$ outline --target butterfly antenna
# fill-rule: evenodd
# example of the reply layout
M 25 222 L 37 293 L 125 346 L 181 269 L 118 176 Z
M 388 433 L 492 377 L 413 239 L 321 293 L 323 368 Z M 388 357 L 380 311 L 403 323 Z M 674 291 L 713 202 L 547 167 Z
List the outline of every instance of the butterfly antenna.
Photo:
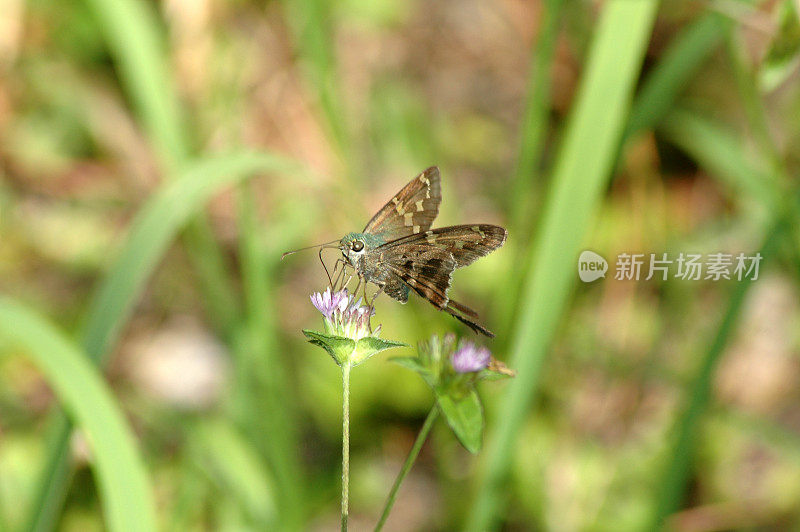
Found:
M 287 256 L 298 252 L 311 249 L 328 247 L 332 247 L 331 244 L 337 243 L 340 241 L 337 239 L 325 243 L 309 246 L 289 251 L 286 252 L 281 255 L 281 260 Z

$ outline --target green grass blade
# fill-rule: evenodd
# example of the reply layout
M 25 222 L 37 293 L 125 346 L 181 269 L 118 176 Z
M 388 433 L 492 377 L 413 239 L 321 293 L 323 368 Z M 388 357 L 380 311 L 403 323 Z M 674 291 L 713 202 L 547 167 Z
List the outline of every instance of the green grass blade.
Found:
M 91 302 L 87 321 L 82 333 L 82 346 L 92 362 L 100 364 L 117 339 L 149 277 L 171 242 L 188 220 L 200 210 L 210 198 L 222 190 L 259 172 L 285 171 L 299 168 L 294 163 L 268 154 L 240 153 L 203 160 L 187 168 L 177 180 L 167 184 L 148 200 L 133 223 L 125 244 Z M 68 486 L 69 476 L 64 474 L 68 457 L 65 450 L 70 430 L 69 424 L 64 423 L 61 431 L 50 445 L 48 467 L 38 485 L 36 503 L 25 530 L 38 531 L 52 530 L 58 517 L 58 510 Z
M 203 160 L 189 167 L 178 180 L 167 184 L 146 203 L 134 221 L 125 245 L 91 303 L 84 339 L 86 351 L 93 360 L 99 360 L 116 339 L 145 284 L 161 257 L 182 228 L 206 203 L 209 199 L 224 189 L 250 177 L 255 173 L 299 171 L 299 166 L 284 158 L 263 153 L 254 152 L 215 157 Z
M 662 530 L 667 518 L 678 509 L 683 498 L 691 467 L 695 437 L 701 420 L 709 405 L 714 372 L 730 338 L 735 331 L 736 324 L 746 295 L 752 283 L 745 281 L 734 283 L 724 316 L 701 362 L 697 376 L 687 393 L 689 398 L 686 408 L 677 423 L 677 434 L 669 455 L 668 462 L 663 474 L 659 475 L 659 486 L 652 521 L 646 530 Z M 777 222 L 769 231 L 760 252 L 762 256 L 762 264 L 768 263 L 774 252 L 783 229 L 783 222 Z
M 240 339 L 235 346 L 239 376 L 237 382 L 240 399 L 238 408 L 244 430 L 267 458 L 276 479 L 283 529 L 302 529 L 304 516 L 302 485 L 302 469 L 299 458 L 299 439 L 292 421 L 296 418 L 294 405 L 285 399 L 290 396 L 289 373 L 276 338 L 277 315 L 274 279 L 275 269 L 279 261 L 275 246 L 287 245 L 286 238 L 295 236 L 296 229 L 289 225 L 295 220 L 274 214 L 267 235 L 270 246 L 266 247 L 261 239 L 264 231 L 258 222 L 252 194 L 244 185 L 240 188 L 239 201 L 240 259 L 246 307 L 246 320 Z
M 49 323 L 24 306 L 4 296 L 0 301 L 0 335 L 25 349 L 40 369 L 70 416 L 83 431 L 93 452 L 92 466 L 97 479 L 107 526 L 110 530 L 124 532 L 156 530 L 155 506 L 144 465 L 136 449 L 135 438 L 112 394 L 86 356 Z
M 726 129 L 687 110 L 677 109 L 669 113 L 660 124 L 658 130 L 669 140 L 688 154 L 703 167 L 728 187 L 738 196 L 755 199 L 765 207 L 772 209 L 778 207 L 782 200 L 776 190 L 774 180 L 767 171 L 767 163 L 763 161 L 753 161 L 742 147 L 742 142 Z
M 153 7 L 147 3 L 134 0 L 86 0 L 97 18 L 124 87 L 140 117 L 150 142 L 160 159 L 166 179 L 175 179 L 191 155 L 191 150 L 186 117 L 182 112 L 174 84 L 168 70 L 166 43 L 161 26 Z M 219 329 L 229 334 L 238 313 L 235 285 L 231 282 L 227 265 L 206 219 L 201 215 L 187 227 L 187 242 L 193 262 L 198 271 L 205 304 Z
M 674 110 L 660 125 L 659 130 L 691 156 L 713 176 L 729 187 L 736 196 L 750 197 L 761 203 L 772 219 L 761 250 L 762 264 L 768 264 L 786 227 L 796 226 L 798 207 L 794 194 L 783 195 L 773 175 L 775 171 L 774 162 L 767 162 L 773 155 L 768 138 L 763 138 L 761 157 L 755 161 L 748 157 L 741 141 L 724 128 L 684 110 Z M 703 416 L 709 407 L 714 372 L 736 325 L 750 282 L 739 282 L 733 286 L 725 314 L 702 360 L 692 386 L 687 390 L 688 400 L 685 410 L 676 423 L 676 435 L 671 447 L 666 467 L 661 475 L 650 525 L 651 529 L 662 528 L 670 514 L 679 508 L 684 495 L 692 464 L 695 435 Z
M 55 414 L 55 418 L 48 435 L 47 446 L 50 452 L 48 458 L 43 467 L 37 491 L 31 501 L 31 512 L 22 530 L 28 530 L 34 532 L 42 532 L 54 529 L 58 519 L 67 494 L 67 487 L 72 477 L 72 470 L 69 458 L 69 441 L 72 433 L 70 421 L 60 409 Z
M 551 74 L 557 36 L 564 5 L 563 0 L 548 0 L 543 7 L 543 18 L 538 38 L 533 46 L 530 60 L 527 96 L 521 129 L 521 135 L 518 159 L 509 194 L 509 228 L 516 240 L 515 253 L 523 261 L 530 239 L 541 187 L 537 180 L 542 175 L 541 162 L 549 124 L 549 115 L 551 104 Z M 513 261 L 514 266 L 509 274 L 509 281 L 502 286 L 502 293 L 497 294 L 496 301 L 507 301 L 497 311 L 497 322 L 509 328 L 526 268 L 517 267 L 518 261 Z
M 472 507 L 468 523 L 469 530 L 487 530 L 494 521 L 501 484 L 507 473 L 516 437 L 537 387 L 540 367 L 566 305 L 575 275 L 576 260 L 610 174 L 627 115 L 628 107 L 658 5 L 656 1 L 612 0 L 605 3 L 574 109 L 554 168 L 552 185 L 544 207 L 541 228 L 528 263 L 531 270 L 522 292 L 521 305 L 511 343 L 511 366 L 519 372 L 510 384 L 499 411 L 503 414 L 497 421 L 487 446 L 485 468 L 476 502 Z
M 633 104 L 626 130 L 625 137 L 629 137 L 641 131 L 655 127 L 671 108 L 692 77 L 720 44 L 732 25 L 726 17 L 717 13 L 710 13 L 701 17 L 686 28 L 670 43 L 659 62 L 646 79 Z
M 551 104 L 551 73 L 559 24 L 564 4 L 564 0 L 547 0 L 543 7 L 543 17 L 538 38 L 534 44 L 529 67 L 528 92 L 521 128 L 521 134 L 519 154 L 512 185 L 512 192 L 509 196 L 512 211 L 511 218 L 511 227 L 530 230 L 522 223 L 531 219 L 525 220 L 525 213 L 529 212 L 533 200 L 531 192 L 535 190 L 534 180 L 538 172 L 549 122 L 548 118 Z
M 316 95 L 328 131 L 334 142 L 333 148 L 337 149 L 344 162 L 346 168 L 351 169 L 354 162 L 353 144 L 346 114 L 342 108 L 342 104 L 345 100 L 342 96 L 335 54 L 334 22 L 335 16 L 335 4 L 326 0 L 288 0 L 284 5 L 288 23 L 293 33 L 293 38 L 301 60 Z
M 241 502 L 249 517 L 262 529 L 273 528 L 277 514 L 276 493 L 270 476 L 258 454 L 250 445 L 231 425 L 220 420 L 210 420 L 198 423 L 194 428 L 189 439 L 192 443 L 192 454 L 198 468 L 206 472 L 222 492 L 231 492 L 236 500 Z
M 173 82 L 167 71 L 165 44 L 154 12 L 149 4 L 132 0 L 85 0 L 96 16 L 117 66 L 119 72 L 142 119 L 149 138 L 169 170 L 175 170 L 189 155 L 189 144 Z

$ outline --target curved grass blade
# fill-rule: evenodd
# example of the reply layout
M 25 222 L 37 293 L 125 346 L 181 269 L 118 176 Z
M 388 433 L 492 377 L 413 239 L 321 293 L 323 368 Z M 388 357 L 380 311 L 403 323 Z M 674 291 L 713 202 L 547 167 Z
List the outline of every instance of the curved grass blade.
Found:
M 658 6 L 655 0 L 612 0 L 605 3 L 574 109 L 554 168 L 552 185 L 545 203 L 541 228 L 529 259 L 530 271 L 522 292 L 521 304 L 511 342 L 511 366 L 518 370 L 518 376 L 510 385 L 499 409 L 502 413 L 489 435 L 485 466 L 476 500 L 471 509 L 467 529 L 484 531 L 491 528 L 499 505 L 500 488 L 507 473 L 516 438 L 538 385 L 539 370 L 565 308 L 575 278 L 574 269 L 580 246 L 602 197 L 603 188 L 608 181 L 625 123 L 629 103 Z
M 186 114 L 182 113 L 174 81 L 170 76 L 166 38 L 153 4 L 132 0 L 87 0 L 87 4 L 96 17 L 123 86 L 141 120 L 151 146 L 157 155 L 166 180 L 178 179 L 192 155 L 189 124 Z M 198 217 L 189 224 L 185 236 L 187 246 L 198 275 L 199 286 L 203 294 L 203 301 L 216 325 L 224 334 L 230 335 L 240 312 L 236 297 L 236 285 L 232 283 L 228 266 L 206 218 L 199 212 Z
M 92 467 L 97 478 L 106 524 L 111 531 L 135 531 L 149 532 L 156 529 L 155 505 L 144 465 L 136 449 L 134 436 L 112 394 L 86 356 L 52 325 L 23 305 L 9 298 L 0 297 L 0 335 L 24 349 L 40 369 L 70 416 L 83 431 L 93 451 Z
M 683 109 L 675 109 L 666 116 L 658 128 L 669 140 L 688 154 L 712 175 L 729 188 L 733 196 L 753 199 L 769 211 L 779 208 L 783 201 L 780 195 L 774 178 L 770 175 L 768 163 L 763 159 L 753 160 L 742 147 L 741 141 L 728 131 L 709 120 Z
M 633 104 L 625 133 L 626 139 L 641 131 L 655 127 L 671 108 L 686 85 L 708 57 L 715 51 L 733 25 L 730 20 L 720 14 L 712 12 L 705 15 L 694 22 L 673 39 L 665 51 L 659 62 L 645 80 Z
M 167 184 L 145 204 L 134 221 L 125 245 L 91 303 L 88 320 L 83 337 L 87 353 L 94 360 L 99 361 L 116 339 L 145 284 L 161 257 L 182 227 L 203 207 L 208 200 L 225 188 L 250 177 L 255 173 L 301 171 L 296 163 L 284 158 L 264 153 L 246 152 L 237 154 L 205 159 L 189 167 L 177 181 Z
M 87 321 L 82 333 L 82 345 L 89 359 L 99 365 L 116 341 L 147 281 L 172 240 L 193 215 L 212 197 L 227 187 L 248 178 L 257 172 L 279 172 L 299 169 L 297 165 L 283 158 L 261 153 L 240 153 L 203 160 L 187 168 L 179 179 L 166 185 L 148 200 L 134 221 L 125 244 L 91 302 Z M 51 443 L 44 476 L 40 480 L 26 531 L 46 531 L 54 528 L 69 481 L 69 469 L 66 448 L 71 428 L 62 418 Z
M 255 449 L 228 423 L 218 419 L 199 422 L 193 429 L 192 436 L 189 440 L 192 444 L 192 455 L 197 464 L 218 486 L 219 490 L 233 493 L 251 519 L 255 522 L 260 529 L 274 529 L 277 515 L 276 495 L 270 475 Z

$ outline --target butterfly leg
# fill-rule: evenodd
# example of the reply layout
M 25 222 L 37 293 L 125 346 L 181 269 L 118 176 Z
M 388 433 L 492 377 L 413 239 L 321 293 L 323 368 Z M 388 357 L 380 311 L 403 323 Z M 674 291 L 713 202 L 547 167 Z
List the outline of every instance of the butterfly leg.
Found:
M 377 298 L 379 294 L 383 292 L 385 285 L 380 285 L 375 293 L 372 297 L 369 304 L 370 311 L 374 311 L 374 303 Z
M 342 290 L 348 287 L 353 277 L 353 275 L 352 274 L 347 276 L 346 280 L 343 280 L 343 281 L 339 289 L 340 290 Z
M 378 285 L 378 289 L 374 295 L 369 300 L 368 308 L 368 312 L 370 316 L 370 320 L 368 320 L 368 327 L 370 334 L 372 334 L 371 321 L 371 317 L 374 312 L 374 303 L 379 294 L 383 291 L 384 285 Z M 366 288 L 367 283 L 365 281 L 364 286 L 364 301 L 367 301 L 368 299 Z
M 358 275 L 358 282 L 356 286 L 356 288 L 353 293 L 354 297 L 356 297 L 357 296 L 362 284 L 362 279 L 363 279 L 361 275 Z
M 333 282 L 331 286 L 332 291 L 336 291 L 340 281 L 341 281 L 345 271 L 345 265 L 344 260 L 340 258 L 336 262 L 333 270 L 335 277 Z M 341 270 L 340 268 L 337 275 L 337 269 L 341 264 Z

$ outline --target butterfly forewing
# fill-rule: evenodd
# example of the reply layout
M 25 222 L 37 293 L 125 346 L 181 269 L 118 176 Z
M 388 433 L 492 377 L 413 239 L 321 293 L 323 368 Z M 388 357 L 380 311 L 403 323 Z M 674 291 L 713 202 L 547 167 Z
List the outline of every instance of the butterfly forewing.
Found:
M 446 227 L 430 230 L 387 243 L 380 248 L 389 248 L 406 244 L 421 244 L 445 250 L 451 253 L 455 261 L 456 268 L 464 267 L 502 246 L 506 240 L 507 232 L 504 228 L 498 226 L 486 224 L 472 224 Z
M 437 167 L 430 167 L 411 181 L 380 209 L 364 228 L 363 232 L 381 236 L 386 241 L 394 240 L 403 237 L 422 233 L 428 230 L 438 214 L 441 198 L 440 175 Z

